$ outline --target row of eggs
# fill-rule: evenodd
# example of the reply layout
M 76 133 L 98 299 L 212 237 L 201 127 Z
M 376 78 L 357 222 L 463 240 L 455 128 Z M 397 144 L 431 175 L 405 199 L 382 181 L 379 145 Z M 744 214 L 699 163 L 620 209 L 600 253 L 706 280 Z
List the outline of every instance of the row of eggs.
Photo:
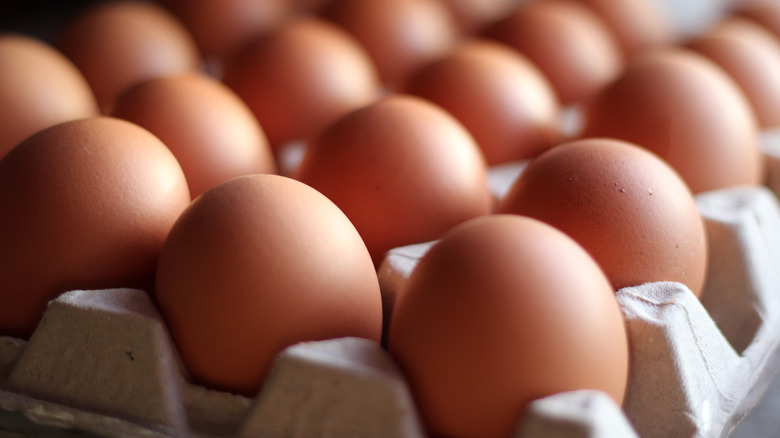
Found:
M 614 289 L 649 281 L 676 280 L 700 294 L 706 268 L 706 241 L 692 194 L 736 185 L 761 183 L 762 165 L 757 143 L 758 128 L 775 124 L 771 80 L 780 62 L 780 45 L 768 29 L 780 10 L 770 4 L 744 8 L 743 19 L 734 15 L 690 42 L 665 47 L 674 39 L 649 2 L 576 2 L 549 0 L 498 5 L 483 17 L 461 13 L 460 30 L 443 15 L 443 2 L 421 0 L 368 2 L 334 0 L 317 7 L 317 15 L 282 13 L 248 43 L 211 43 L 205 29 L 222 19 L 218 8 L 243 2 L 151 3 L 121 1 L 95 7 L 66 25 L 56 49 L 24 36 L 0 36 L 2 130 L 0 172 L 0 333 L 28 338 L 49 299 L 68 289 L 128 286 L 149 289 L 162 312 L 195 382 L 243 394 L 256 393 L 277 351 L 297 341 L 348 336 L 382 338 L 408 377 L 430 431 L 449 436 L 505 436 L 528 400 L 556 391 L 593 386 L 622 401 L 629 358 L 620 313 L 612 297 Z M 387 249 L 440 238 L 441 242 L 422 263 L 385 317 L 375 271 Z M 486 166 L 536 157 L 507 195 L 498 200 L 487 188 Z M 558 129 L 561 105 L 582 105 L 582 139 L 549 149 L 574 137 Z M 279 158 L 291 142 L 307 142 L 302 163 L 286 168 Z M 388 38 L 393 7 L 422 15 L 397 19 L 396 40 Z M 268 9 L 292 10 L 291 1 L 261 3 Z M 209 35 L 226 36 L 242 27 L 234 22 Z M 767 77 L 759 92 L 737 85 Z M 616 137 L 651 149 L 656 155 L 631 144 L 596 137 Z M 634 18 L 617 19 L 618 4 Z

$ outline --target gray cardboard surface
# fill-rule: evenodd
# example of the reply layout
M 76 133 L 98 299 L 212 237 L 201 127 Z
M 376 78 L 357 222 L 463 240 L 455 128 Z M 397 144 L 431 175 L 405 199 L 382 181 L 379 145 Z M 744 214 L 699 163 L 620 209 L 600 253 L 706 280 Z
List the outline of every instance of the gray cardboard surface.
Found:
M 587 390 L 582 390 L 563 393 L 537 400 L 531 403 L 525 415 L 521 420 L 514 438 L 609 438 L 613 437 L 632 438 L 638 438 L 634 429 L 611 398 L 602 392 Z
M 346 338 L 336 340 L 302 344 L 289 348 L 280 355 L 262 392 L 256 400 L 239 434 L 240 437 L 256 437 L 278 438 L 289 437 L 420 438 L 425 436 L 410 393 L 402 375 L 387 353 L 374 342 L 356 338 Z

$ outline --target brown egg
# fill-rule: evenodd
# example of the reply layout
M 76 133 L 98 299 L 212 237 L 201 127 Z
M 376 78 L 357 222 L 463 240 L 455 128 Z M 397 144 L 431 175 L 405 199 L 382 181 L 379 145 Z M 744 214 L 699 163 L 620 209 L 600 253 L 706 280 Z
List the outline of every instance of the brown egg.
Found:
M 249 43 L 283 24 L 292 12 L 291 0 L 165 0 L 162 2 L 174 11 L 194 37 L 203 55 L 207 57 L 227 58 Z
M 658 0 L 578 0 L 582 3 L 589 5 L 599 15 L 610 30 L 621 49 L 626 59 L 643 50 L 661 45 L 673 43 L 677 38 L 671 22 Z
M 446 53 L 454 44 L 456 36 L 456 29 L 448 10 L 441 0 L 331 0 L 322 12 L 323 16 L 337 23 L 349 31 L 366 49 L 375 65 L 382 81 L 391 88 L 397 88 L 411 72 L 423 64 Z
M 95 98 L 84 77 L 71 61 L 58 51 L 44 42 L 28 36 L 9 34 L 0 34 L 0 133 L 0 159 L 21 141 L 40 130 L 62 122 L 98 115 L 99 111 Z
M 273 155 L 261 128 L 246 104 L 225 85 L 203 74 L 191 73 L 157 78 L 145 81 L 129 89 L 119 97 L 112 112 L 113 116 L 131 121 L 149 130 L 165 143 L 174 154 L 181 165 L 189 185 L 191 196 L 195 198 L 207 189 L 221 182 L 236 176 L 257 173 L 274 173 L 276 167 Z
M 711 59 L 727 72 L 736 82 L 749 100 L 761 127 L 771 127 L 780 125 L 780 41 L 772 33 L 756 23 L 747 19 L 734 16 L 719 23 L 705 34 L 696 37 L 687 46 Z
M 129 122 L 103 116 L 67 122 L 43 130 L 23 141 L 0 161 L 0 300 L 0 333 L 27 338 L 39 322 L 48 301 L 68 290 L 125 287 L 148 288 L 152 285 L 159 252 L 173 223 L 190 201 L 184 174 L 171 152 L 151 133 Z
M 364 240 L 375 263 L 381 262 L 386 251 L 395 247 L 437 239 L 446 230 L 461 222 L 491 212 L 492 201 L 487 182 L 485 161 L 473 139 L 462 125 L 443 109 L 423 99 L 404 95 L 393 95 L 346 115 L 328 127 L 311 145 L 297 173 L 297 179 L 313 187 L 335 202 L 352 221 Z
M 379 82 L 370 60 L 357 41 L 346 32 L 335 25 L 315 18 L 301 18 L 290 23 L 268 37 L 258 40 L 228 63 L 223 80 L 248 104 L 263 128 L 273 148 L 277 149 L 290 142 L 309 138 L 339 117 L 374 100 L 379 95 Z
M 286 2 L 292 6 L 293 10 L 299 13 L 315 13 L 323 8 L 331 0 L 286 0 Z
M 115 100 L 121 92 L 140 81 L 154 77 L 196 70 L 200 67 L 200 59 L 195 41 L 179 20 L 164 8 L 154 3 L 134 0 L 122 0 L 95 5 L 68 23 L 58 41 L 58 46 L 81 70 L 94 91 L 103 113 L 108 114 Z
M 548 0 L 519 5 L 513 13 L 488 28 L 484 36 L 506 43 L 525 55 L 538 66 L 552 84 L 561 103 L 568 104 L 590 97 L 618 75 L 623 63 L 620 50 L 608 29 L 598 15 L 585 5 L 565 0 Z
M 585 105 L 582 137 L 613 137 L 635 143 L 656 153 L 674 167 L 694 193 L 740 185 L 758 185 L 762 179 L 761 155 L 759 150 L 757 122 L 747 99 L 730 77 L 712 61 L 690 50 L 672 48 L 654 51 L 636 59 L 620 77 Z
M 186 365 L 195 381 L 210 387 L 252 396 L 257 393 L 276 355 L 284 348 L 298 342 L 353 336 L 379 341 L 382 327 L 381 299 L 377 277 L 369 255 L 355 228 L 337 207 L 320 193 L 297 181 L 277 175 L 253 175 L 234 178 L 209 190 L 191 204 L 173 227 L 161 253 L 158 267 L 155 297 Z
M 479 1 L 469 0 L 439 0 L 447 5 L 452 12 L 456 22 L 462 31 L 468 34 L 479 32 L 485 26 L 499 19 L 510 12 L 513 7 L 518 3 L 518 0 L 483 0 Z
M 499 43 L 487 40 L 475 40 L 464 44 L 446 56 L 422 67 L 411 77 L 405 91 L 426 98 L 441 106 L 456 117 L 471 132 L 490 165 L 536 156 L 557 142 L 560 136 L 557 127 L 559 112 L 558 102 L 552 87 L 537 67 L 521 54 Z
M 619 405 L 623 401 L 628 375 L 628 343 L 622 315 L 609 283 L 592 258 L 571 239 L 556 229 L 533 219 L 504 214 L 474 219 L 453 229 L 443 236 L 420 261 L 400 291 L 391 322 L 388 348 L 406 376 L 430 436 L 500 438 L 511 437 L 527 404 L 535 399 L 565 391 L 593 389 L 605 392 Z
M 501 201 L 498 211 L 536 218 L 561 230 L 583 246 L 601 266 L 615 289 L 660 281 L 675 281 L 683 283 L 696 295 L 700 295 L 706 274 L 707 258 L 706 234 L 692 194 L 678 174 L 659 157 L 640 147 L 623 141 L 593 138 L 569 142 L 553 148 L 532 161 Z
M 731 15 L 747 18 L 763 26 L 778 38 L 780 38 L 780 3 L 775 1 L 753 0 L 745 0 L 736 4 L 730 12 Z

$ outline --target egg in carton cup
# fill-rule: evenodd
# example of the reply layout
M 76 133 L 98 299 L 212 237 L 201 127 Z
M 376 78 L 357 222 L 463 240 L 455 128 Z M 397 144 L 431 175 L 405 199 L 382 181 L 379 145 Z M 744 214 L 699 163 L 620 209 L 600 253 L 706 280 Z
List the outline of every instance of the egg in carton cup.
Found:
M 696 196 L 697 206 L 705 222 L 709 244 L 709 266 L 706 286 L 699 299 L 684 285 L 674 282 L 648 283 L 618 290 L 617 297 L 627 325 L 630 349 L 629 383 L 622 409 L 618 409 L 610 399 L 595 401 L 587 391 L 551 396 L 533 403 L 519 426 L 517 436 L 576 436 L 711 437 L 727 436 L 761 398 L 775 375 L 780 357 L 780 309 L 780 275 L 780 211 L 776 197 L 780 164 L 780 135 L 766 130 L 762 144 L 768 172 L 767 187 L 738 187 L 702 193 Z M 393 249 L 379 269 L 387 318 L 396 293 L 434 241 Z M 528 163 L 518 162 L 491 168 L 492 191 L 500 198 Z M 609 426 L 631 424 L 622 434 L 613 429 L 602 435 Z M 582 416 L 584 404 L 588 406 L 587 419 Z
M 75 430 L 85 435 L 126 436 L 320 437 L 426 437 L 425 431 L 404 377 L 389 355 L 377 343 L 353 337 L 297 344 L 281 352 L 259 395 L 252 398 L 193 385 L 163 320 L 145 291 L 132 289 L 70 291 L 53 300 L 29 341 L 0 335 L 0 425 L 14 432 L 34 431 L 52 436 L 67 436 Z M 780 136 L 766 132 L 763 144 L 768 171 L 767 187 L 741 187 L 698 194 L 696 200 L 708 233 L 710 267 L 705 289 L 698 300 L 686 286 L 673 282 L 650 283 L 618 290 L 617 297 L 627 324 L 631 359 L 627 395 L 622 407 L 599 391 L 581 390 L 546 397 L 533 402 L 519 422 L 514 437 L 725 437 L 761 397 L 774 376 L 780 356 L 780 275 L 780 206 L 774 194 L 780 187 Z M 386 313 L 390 313 L 395 293 L 433 242 L 394 248 L 378 269 Z M 491 187 L 499 197 L 526 165 L 520 162 L 491 168 Z

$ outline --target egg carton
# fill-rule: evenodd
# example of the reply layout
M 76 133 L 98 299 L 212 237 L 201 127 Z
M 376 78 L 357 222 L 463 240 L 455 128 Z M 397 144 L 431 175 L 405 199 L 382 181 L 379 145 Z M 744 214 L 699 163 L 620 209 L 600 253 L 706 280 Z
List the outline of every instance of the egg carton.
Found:
M 355 337 L 297 344 L 281 352 L 261 392 L 253 399 L 192 384 L 164 322 L 146 292 L 130 288 L 96 291 L 71 291 L 52 301 L 30 341 L 0 336 L 0 437 L 33 433 L 47 436 L 170 437 L 396 437 L 425 438 L 425 432 L 405 380 L 386 351 L 373 342 Z M 729 189 L 697 195 L 697 204 L 704 219 L 710 244 L 708 279 L 700 300 L 679 283 L 650 283 L 616 292 L 626 320 L 631 348 L 631 375 L 624 406 L 618 406 L 603 393 L 586 390 L 554 395 L 533 402 L 520 422 L 514 438 L 547 437 L 725 437 L 762 396 L 780 363 L 780 209 L 775 194 L 780 192 L 780 132 L 766 132 L 762 141 L 768 172 L 767 187 Z M 433 242 L 392 249 L 379 270 L 385 316 L 388 321 L 395 293 Z M 525 168 L 526 161 L 492 167 L 489 180 L 493 195 L 500 198 Z
M 405 379 L 387 353 L 373 341 L 351 338 L 302 343 L 282 351 L 260 393 L 253 398 L 212 390 L 191 383 L 163 320 L 146 293 L 135 289 L 69 291 L 50 303 L 43 319 L 29 341 L 0 336 L 0 432 L 54 436 L 165 437 L 330 437 L 425 438 L 425 433 Z M 620 290 L 616 293 L 626 320 L 631 348 L 631 369 L 626 401 L 621 408 L 601 392 L 584 390 L 554 395 L 533 402 L 519 423 L 514 438 L 547 437 L 725 437 L 760 398 L 780 363 L 780 276 L 780 206 L 769 188 L 737 188 L 699 195 L 696 201 L 705 219 L 710 243 L 710 267 L 707 285 L 700 300 L 679 283 L 652 283 Z M 380 268 L 383 297 L 388 303 L 432 242 L 394 249 Z

